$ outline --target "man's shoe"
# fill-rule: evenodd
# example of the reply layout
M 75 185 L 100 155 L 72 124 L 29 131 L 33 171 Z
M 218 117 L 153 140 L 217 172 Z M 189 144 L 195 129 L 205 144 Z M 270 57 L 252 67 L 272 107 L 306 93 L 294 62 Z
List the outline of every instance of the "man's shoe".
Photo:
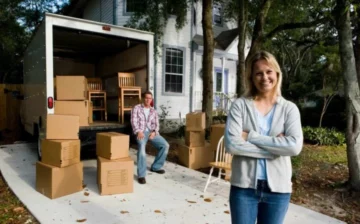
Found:
M 141 184 L 146 184 L 146 179 L 144 177 L 140 177 L 139 179 L 138 177 L 138 182 Z
M 160 174 L 164 174 L 165 172 L 166 171 L 162 169 L 160 170 L 156 170 L 150 169 L 151 172 L 154 172 Z

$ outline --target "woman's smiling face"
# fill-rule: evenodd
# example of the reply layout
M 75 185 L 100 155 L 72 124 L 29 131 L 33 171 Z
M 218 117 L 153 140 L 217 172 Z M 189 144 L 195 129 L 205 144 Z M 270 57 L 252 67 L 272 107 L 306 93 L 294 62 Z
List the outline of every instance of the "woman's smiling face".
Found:
M 278 76 L 276 72 L 269 64 L 266 60 L 262 59 L 255 62 L 253 66 L 252 79 L 255 86 L 259 94 L 260 93 L 267 93 L 272 92 L 275 90 L 278 80 Z

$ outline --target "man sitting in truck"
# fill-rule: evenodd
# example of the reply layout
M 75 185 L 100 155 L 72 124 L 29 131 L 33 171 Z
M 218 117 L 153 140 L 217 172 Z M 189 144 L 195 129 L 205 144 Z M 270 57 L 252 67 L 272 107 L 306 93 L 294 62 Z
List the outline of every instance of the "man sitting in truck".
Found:
M 146 177 L 146 154 L 145 150 L 148 140 L 158 151 L 158 152 L 153 163 L 150 168 L 150 171 L 160 174 L 164 174 L 166 172 L 162 168 L 165 162 L 168 153 L 169 147 L 168 143 L 159 133 L 159 120 L 157 111 L 150 105 L 153 99 L 153 95 L 150 91 L 146 91 L 143 95 L 143 103 L 135 106 L 134 107 L 131 112 L 131 123 L 133 131 L 137 138 L 138 149 L 137 156 L 137 167 L 138 181 L 141 185 L 146 183 L 145 175 Z

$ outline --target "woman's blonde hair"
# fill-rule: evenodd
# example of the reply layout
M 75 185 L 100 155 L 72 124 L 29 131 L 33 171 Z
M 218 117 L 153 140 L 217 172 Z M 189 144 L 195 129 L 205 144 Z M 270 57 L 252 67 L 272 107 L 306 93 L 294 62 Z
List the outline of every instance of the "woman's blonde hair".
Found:
M 278 77 L 277 83 L 275 87 L 274 95 L 281 96 L 282 74 L 280 67 L 275 57 L 270 53 L 266 51 L 260 51 L 250 56 L 250 57 L 246 66 L 245 79 L 245 91 L 244 95 L 248 97 L 255 97 L 258 93 L 258 92 L 252 78 L 253 78 L 253 68 L 255 63 L 260 60 L 266 60 L 270 67 L 272 67 L 277 74 L 277 79 Z

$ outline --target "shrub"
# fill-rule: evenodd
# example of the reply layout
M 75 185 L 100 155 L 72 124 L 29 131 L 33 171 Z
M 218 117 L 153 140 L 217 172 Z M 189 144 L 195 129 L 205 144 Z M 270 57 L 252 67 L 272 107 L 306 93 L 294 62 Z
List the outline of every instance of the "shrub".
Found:
M 303 127 L 303 131 L 304 139 L 305 141 L 313 144 L 326 145 L 341 145 L 345 143 L 345 134 L 337 131 L 333 128 L 329 129 L 330 128 L 323 128 L 315 127 L 317 128 L 306 126 L 308 127 Z

